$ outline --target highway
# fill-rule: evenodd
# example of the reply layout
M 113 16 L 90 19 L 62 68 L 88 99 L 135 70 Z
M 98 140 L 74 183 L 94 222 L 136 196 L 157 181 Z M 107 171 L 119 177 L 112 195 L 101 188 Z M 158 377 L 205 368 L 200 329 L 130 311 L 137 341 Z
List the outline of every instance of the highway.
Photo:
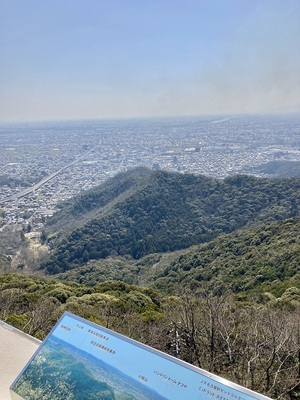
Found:
M 96 146 L 83 153 L 83 154 L 72 162 L 63 167 L 42 179 L 42 180 L 32 186 L 31 187 L 24 190 L 11 196 L 4 201 L 6 202 L 22 198 L 26 196 L 35 191 L 41 187 L 61 173 L 75 164 L 79 162 L 91 152 L 98 148 L 100 146 L 101 142 L 100 140 L 100 143 Z

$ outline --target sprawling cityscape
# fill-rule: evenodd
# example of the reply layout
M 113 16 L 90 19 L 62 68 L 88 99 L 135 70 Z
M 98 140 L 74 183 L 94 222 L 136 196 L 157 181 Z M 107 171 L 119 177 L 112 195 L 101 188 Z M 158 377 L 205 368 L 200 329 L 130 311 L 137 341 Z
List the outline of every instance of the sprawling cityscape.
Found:
M 44 218 L 54 214 L 59 203 L 83 191 L 98 185 L 118 173 L 140 166 L 184 173 L 200 174 L 221 179 L 234 174 L 243 173 L 262 176 L 255 167 L 277 160 L 300 161 L 300 116 L 295 114 L 283 116 L 248 116 L 193 118 L 179 118 L 65 122 L 10 125 L 0 127 L 0 229 L 8 225 L 22 225 L 30 223 L 37 230 L 42 229 Z

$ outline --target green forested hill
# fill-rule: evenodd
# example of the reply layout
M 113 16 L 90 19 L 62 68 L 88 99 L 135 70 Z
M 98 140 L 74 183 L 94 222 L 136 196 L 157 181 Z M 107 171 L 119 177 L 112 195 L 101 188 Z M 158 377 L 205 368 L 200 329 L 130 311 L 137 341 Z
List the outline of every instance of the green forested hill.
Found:
M 253 294 L 260 295 L 270 291 L 274 296 L 279 296 L 289 287 L 300 287 L 300 218 L 296 217 L 277 222 L 268 223 L 256 228 L 243 229 L 230 234 L 222 235 L 209 243 L 193 246 L 188 249 L 169 253 L 160 253 L 148 255 L 138 260 L 121 257 L 110 257 L 104 260 L 98 260 L 91 261 L 86 265 L 58 275 L 59 280 L 74 281 L 92 286 L 99 282 L 110 280 L 121 280 L 128 283 L 154 287 L 168 293 L 173 293 L 184 287 L 193 290 L 204 287 L 208 292 L 216 294 L 225 293 L 242 293 L 249 298 Z
M 279 220 L 297 215 L 300 198 L 300 178 L 286 179 L 262 179 L 246 176 L 236 176 L 221 180 L 199 176 L 159 171 L 154 172 L 144 169 L 138 169 L 116 177 L 94 191 L 90 191 L 64 206 L 51 222 L 48 233 L 64 237 L 64 225 L 70 230 L 70 221 L 75 225 L 78 220 L 79 227 L 70 233 L 55 247 L 51 258 L 42 266 L 50 273 L 59 273 L 84 264 L 90 260 L 105 258 L 111 255 L 128 255 L 136 259 L 152 253 L 171 251 L 210 241 L 223 233 L 228 233 L 253 223 L 260 223 Z
M 245 229 L 237 231 L 231 234 L 223 235 L 208 243 L 191 248 L 175 258 L 171 259 L 169 263 L 156 263 L 154 268 L 145 269 L 140 272 L 144 284 L 152 284 L 157 288 L 170 292 L 179 287 L 188 287 L 193 289 L 205 286 L 208 291 L 216 294 L 226 292 L 247 293 L 248 298 L 251 293 L 261 294 L 267 292 L 271 292 L 278 297 L 289 287 L 294 286 L 300 288 L 300 218 L 296 217 L 281 221 L 266 224 L 258 228 Z
M 48 230 L 53 232 L 58 231 L 64 236 L 75 228 L 77 228 L 96 218 L 100 218 L 109 213 L 116 203 L 123 201 L 138 189 L 141 189 L 148 180 L 151 174 L 150 170 L 141 167 L 126 173 L 121 173 L 112 178 L 107 180 L 104 184 L 87 191 L 64 202 L 59 205 L 61 211 L 48 220 Z

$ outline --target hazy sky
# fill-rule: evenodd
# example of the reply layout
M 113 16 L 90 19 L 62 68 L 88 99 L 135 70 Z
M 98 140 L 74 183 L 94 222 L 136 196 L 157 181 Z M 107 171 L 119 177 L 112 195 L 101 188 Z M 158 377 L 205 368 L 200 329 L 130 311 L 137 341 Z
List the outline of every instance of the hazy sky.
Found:
M 235 113 L 300 111 L 300 0 L 0 0 L 0 121 L 38 120 L 177 115 L 198 115 Z

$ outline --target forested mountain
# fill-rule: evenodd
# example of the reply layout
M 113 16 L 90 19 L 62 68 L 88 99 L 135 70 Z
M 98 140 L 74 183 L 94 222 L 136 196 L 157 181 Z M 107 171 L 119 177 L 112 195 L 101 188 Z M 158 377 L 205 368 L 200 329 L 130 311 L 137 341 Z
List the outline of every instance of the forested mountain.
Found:
M 210 293 L 247 293 L 248 299 L 252 292 L 258 294 L 269 292 L 278 297 L 290 286 L 300 287 L 300 218 L 296 217 L 277 222 L 268 223 L 256 228 L 242 229 L 231 234 L 223 235 L 208 243 L 193 247 L 175 258 L 168 263 L 156 264 L 154 268 L 146 269 L 140 273 L 144 283 L 150 284 L 152 280 L 155 287 L 171 293 L 178 287 L 187 287 L 194 289 L 204 286 Z
M 118 203 L 125 201 L 129 197 L 138 190 L 140 190 L 147 184 L 152 171 L 145 168 L 137 168 L 127 173 L 121 173 L 108 180 L 103 184 L 97 187 L 84 192 L 58 205 L 60 211 L 47 221 L 48 229 L 51 232 L 58 232 L 63 237 L 75 228 L 85 225 L 87 222 L 111 213 L 111 209 Z
M 281 221 L 264 224 L 258 227 L 245 228 L 230 234 L 222 235 L 208 243 L 193 246 L 188 249 L 169 253 L 158 253 L 145 256 L 138 260 L 121 257 L 109 257 L 104 260 L 92 260 L 85 266 L 79 267 L 56 276 L 61 280 L 82 283 L 91 286 L 107 280 L 121 280 L 128 283 L 145 286 L 151 286 L 171 294 L 183 287 L 194 290 L 203 287 L 211 294 L 230 293 L 235 293 L 249 298 L 253 295 L 261 295 L 268 291 L 278 298 L 288 287 L 300 287 L 300 216 Z
M 247 176 L 236 176 L 221 180 L 206 177 L 160 171 L 152 171 L 142 168 L 121 174 L 96 189 L 90 191 L 62 205 L 61 211 L 50 220 L 45 234 L 52 240 L 53 252 L 51 257 L 42 267 L 52 274 L 62 272 L 84 264 L 93 259 L 105 258 L 111 255 L 128 255 L 136 259 L 152 253 L 172 251 L 189 247 L 196 244 L 208 242 L 222 234 L 231 232 L 254 223 L 260 223 L 279 220 L 297 215 L 300 198 L 300 178 L 286 179 L 263 179 Z M 74 223 L 78 224 L 76 229 Z

